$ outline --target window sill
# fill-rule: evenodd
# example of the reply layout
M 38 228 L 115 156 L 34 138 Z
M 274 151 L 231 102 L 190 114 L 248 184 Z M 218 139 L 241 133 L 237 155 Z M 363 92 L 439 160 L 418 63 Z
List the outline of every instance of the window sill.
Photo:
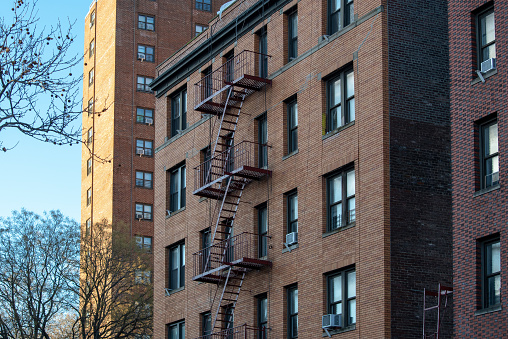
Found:
M 183 207 L 175 211 L 170 212 L 170 215 L 167 215 L 166 213 L 166 219 L 167 219 L 174 216 L 175 215 L 180 213 L 184 211 L 185 211 L 186 207 Z
M 350 223 L 345 226 L 329 231 L 322 234 L 322 238 L 325 238 L 334 234 L 344 231 L 353 227 L 356 225 L 356 221 Z
M 352 121 L 331 131 L 327 132 L 326 134 L 322 136 L 322 140 L 324 140 L 328 138 L 337 134 L 343 130 L 355 124 L 355 121 Z
M 476 316 L 487 314 L 503 310 L 501 304 L 498 305 L 492 306 L 493 307 L 486 308 L 479 310 L 475 311 L 474 314 Z
M 153 189 L 153 187 L 147 188 L 149 187 L 142 186 L 138 186 L 136 185 L 135 187 L 140 189 L 144 189 L 151 190 Z
M 354 325 L 350 325 L 341 329 L 335 330 L 330 330 L 328 331 L 331 336 L 342 333 L 351 331 L 356 329 L 356 324 L 352 324 Z M 322 337 L 328 337 L 328 336 L 325 331 L 322 335 Z
M 490 71 L 482 75 L 485 80 L 490 77 L 496 74 L 497 74 L 497 68 L 495 69 Z M 471 86 L 476 84 L 478 83 L 482 83 L 480 77 L 476 77 L 472 82 L 471 80 Z
M 297 148 L 296 150 L 282 157 L 282 160 L 285 160 L 299 153 L 299 151 Z
M 473 197 L 477 197 L 490 192 L 500 189 L 500 185 L 498 184 L 496 185 L 494 185 L 487 188 L 482 189 L 478 191 L 474 192 Z
M 176 289 L 169 291 L 166 289 L 165 296 L 167 297 L 184 290 L 185 288 L 185 286 L 181 286 L 183 287 L 180 287 Z
M 294 244 L 284 248 L 282 251 L 282 253 L 291 252 L 293 250 L 298 248 L 299 246 L 299 244 L 297 243 L 295 244 Z

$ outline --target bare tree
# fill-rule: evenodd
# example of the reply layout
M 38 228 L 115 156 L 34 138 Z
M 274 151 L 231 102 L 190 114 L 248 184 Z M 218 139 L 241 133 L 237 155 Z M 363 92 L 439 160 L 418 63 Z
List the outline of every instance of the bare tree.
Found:
M 11 9 L 4 3 L 2 17 L 0 17 L 0 138 L 6 129 L 14 129 L 35 139 L 60 145 L 78 143 L 82 142 L 82 133 L 80 124 L 75 122 L 83 111 L 80 97 L 78 92 L 81 76 L 73 76 L 71 69 L 81 61 L 81 57 L 68 55 L 74 38 L 71 33 L 72 23 L 66 29 L 58 22 L 52 27 L 39 29 L 38 24 L 39 20 L 36 8 L 37 0 L 13 0 Z M 0 139 L 0 149 L 5 152 L 16 145 L 7 145 Z
M 133 338 L 137 337 L 142 338 L 152 333 L 152 317 L 153 291 L 151 281 L 151 266 L 150 254 L 139 248 L 131 237 L 128 228 L 123 225 L 112 226 L 104 221 L 81 233 L 81 260 L 80 285 L 75 287 L 78 292 L 80 303 L 76 311 L 79 317 L 75 331 L 75 336 L 86 339 Z
M 69 279 L 75 280 L 80 271 L 75 264 L 79 255 L 79 224 L 65 217 L 58 211 L 52 211 L 41 216 L 23 209 L 21 212 L 14 212 L 10 218 L 0 219 L 0 338 L 6 339 L 11 338 L 50 338 L 48 329 L 56 324 L 58 314 L 72 311 L 71 304 L 77 302 L 77 298 L 67 288 Z

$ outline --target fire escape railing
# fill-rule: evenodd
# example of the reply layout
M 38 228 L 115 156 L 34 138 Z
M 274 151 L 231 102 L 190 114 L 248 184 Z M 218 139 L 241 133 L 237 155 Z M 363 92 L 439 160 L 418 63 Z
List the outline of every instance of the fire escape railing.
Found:
M 245 324 L 240 326 L 239 326 L 228 329 L 225 329 L 219 332 L 214 333 L 201 336 L 195 339 L 266 339 L 266 327 L 258 328 L 252 327 Z

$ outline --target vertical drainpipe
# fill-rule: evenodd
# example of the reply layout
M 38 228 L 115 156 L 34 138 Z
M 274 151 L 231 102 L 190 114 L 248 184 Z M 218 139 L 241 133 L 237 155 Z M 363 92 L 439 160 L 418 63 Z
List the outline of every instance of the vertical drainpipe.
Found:
M 135 60 L 137 59 L 136 40 L 136 0 L 132 0 L 133 22 L 133 47 L 132 49 L 134 54 L 132 60 L 132 78 L 133 82 L 132 91 L 131 116 L 132 116 L 131 123 L 131 142 L 132 148 L 130 154 L 131 163 L 130 170 L 130 179 L 129 183 L 130 201 L 129 211 L 130 213 L 129 217 L 130 231 L 130 236 L 133 237 L 133 190 L 134 162 L 135 147 L 134 128 L 134 122 L 136 118 L 135 101 L 136 76 L 135 69 Z M 153 207 L 152 205 L 152 220 L 153 218 Z

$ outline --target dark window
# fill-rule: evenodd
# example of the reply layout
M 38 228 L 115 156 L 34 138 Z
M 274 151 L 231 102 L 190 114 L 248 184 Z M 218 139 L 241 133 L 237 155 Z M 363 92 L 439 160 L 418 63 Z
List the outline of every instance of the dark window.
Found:
M 92 57 L 94 54 L 95 44 L 95 42 L 96 41 L 92 40 L 89 45 L 89 57 Z
M 351 325 L 356 323 L 356 274 L 355 269 L 350 269 L 327 276 L 328 295 L 328 299 L 327 303 L 328 307 L 328 314 L 338 314 L 342 316 L 342 324 L 345 326 Z
M 205 31 L 208 27 L 209 26 L 197 24 L 195 26 L 195 34 L 196 36 L 200 34 Z
M 151 252 L 152 250 L 152 237 L 138 235 L 138 236 L 135 237 L 137 246 L 142 250 L 147 252 Z
M 87 132 L 87 145 L 90 145 L 93 141 L 93 129 L 91 128 L 89 128 Z
M 328 0 L 328 34 L 332 34 L 338 31 L 349 24 L 354 21 L 354 9 L 353 0 Z
M 174 290 L 185 286 L 185 245 L 186 244 L 182 243 L 169 248 L 169 289 Z
M 490 121 L 480 126 L 480 142 L 481 152 L 480 156 L 481 160 L 481 167 L 480 171 L 481 179 L 481 188 L 487 188 L 499 184 L 499 165 L 498 142 L 498 124 L 497 120 Z
M 224 307 L 223 306 L 224 320 L 223 325 L 223 329 L 226 335 L 225 339 L 234 339 L 233 335 L 234 321 L 234 310 L 233 305 L 228 305 Z
M 295 99 L 287 103 L 287 114 L 288 136 L 288 154 L 295 152 L 298 148 L 298 107 L 296 99 Z
M 343 227 L 355 221 L 355 172 L 353 168 L 339 173 L 327 178 L 327 217 L 328 231 Z
M 139 187 L 149 188 L 149 189 L 153 188 L 153 174 L 149 172 L 140 171 L 136 171 L 136 186 Z
M 212 321 L 211 312 L 206 312 L 201 315 L 201 319 L 202 329 L 201 333 L 202 337 L 199 338 L 206 339 L 211 339 L 210 333 L 211 335 L 212 331 Z
M 152 46 L 138 45 L 137 59 L 143 61 L 154 62 L 154 47 Z
M 211 0 L 196 0 L 195 5 L 196 5 L 196 9 L 206 11 L 211 11 Z
M 287 195 L 287 233 L 298 232 L 298 197 L 297 192 L 295 192 Z
M 257 300 L 257 327 L 261 330 L 262 330 L 258 335 L 258 339 L 264 339 L 267 337 L 265 332 L 267 327 L 267 317 L 268 311 L 267 298 L 266 294 L 263 295 L 258 297 Z
M 178 322 L 166 325 L 167 329 L 167 338 L 170 339 L 185 339 L 185 323 L 184 321 L 180 321 Z
M 202 231 L 201 234 L 201 248 L 203 251 L 203 257 L 199 259 L 202 261 L 202 272 L 205 272 L 209 270 L 210 266 L 210 257 L 209 259 L 210 252 L 210 248 L 208 248 L 212 245 L 211 236 L 211 232 L 210 228 L 206 228 L 208 229 Z
M 226 60 L 226 74 L 225 76 L 226 82 L 232 82 L 235 80 L 234 67 L 234 50 L 231 50 L 231 51 L 224 55 L 224 57 Z
M 267 205 L 263 204 L 257 208 L 258 233 L 259 237 L 258 244 L 258 257 L 267 257 L 268 241 L 267 235 L 268 233 L 268 216 Z
M 95 9 L 90 15 L 90 20 L 89 27 L 92 28 L 95 22 Z
M 298 55 L 298 16 L 296 10 L 288 15 L 288 61 L 295 59 Z
M 94 82 L 94 69 L 92 68 L 89 72 L 89 86 L 91 86 Z
M 178 132 L 186 129 L 187 125 L 186 117 L 187 111 L 187 91 L 188 90 L 184 89 L 172 97 L 171 102 L 171 137 L 175 136 Z
M 485 61 L 491 58 L 496 58 L 495 33 L 495 22 L 494 9 L 495 8 L 491 7 L 486 10 L 481 12 L 478 16 L 477 28 L 478 32 L 478 57 L 480 65 L 484 60 Z
M 501 257 L 500 238 L 492 240 L 486 241 L 482 243 L 482 291 L 483 307 L 486 308 L 501 304 L 500 303 L 501 275 L 501 265 L 500 263 Z
M 287 288 L 287 322 L 288 320 L 287 329 L 288 339 L 298 338 L 298 286 L 292 286 Z
M 267 134 L 267 117 L 266 113 L 257 118 L 258 135 L 257 136 L 259 148 L 258 149 L 258 167 L 261 168 L 267 167 L 268 163 L 267 140 L 268 135 Z
M 136 219 L 141 220 L 152 220 L 152 205 L 148 204 L 136 203 L 135 206 L 136 210 L 135 213 Z
M 333 131 L 333 130 L 355 120 L 355 109 L 354 86 L 354 75 L 353 70 L 349 70 L 340 73 L 339 75 L 327 81 L 327 125 L 326 132 Z
M 173 169 L 170 172 L 170 211 L 173 212 L 185 207 L 186 203 L 186 169 L 185 165 Z
M 152 92 L 149 86 L 150 84 L 153 80 L 153 78 L 144 76 L 137 76 L 137 91 L 146 92 Z
M 138 15 L 138 28 L 140 29 L 154 31 L 154 17 L 145 15 Z
M 92 97 L 88 102 L 88 116 L 92 115 L 94 112 L 94 100 Z
M 266 27 L 264 27 L 259 31 L 258 35 L 259 41 L 258 50 L 260 54 L 259 57 L 259 76 L 262 78 L 266 78 L 268 75 L 268 60 L 267 37 L 267 32 Z
M 90 235 L 91 227 L 91 220 L 89 217 L 86 221 L 86 236 L 88 237 Z
M 92 170 L 92 158 L 90 157 L 87 161 L 87 176 L 91 174 Z
M 137 109 L 136 118 L 136 122 L 138 123 L 142 123 L 149 124 L 149 125 L 153 124 L 153 110 L 151 109 L 142 108 L 138 107 Z
M 91 204 L 92 198 L 92 192 L 90 187 L 87 191 L 87 206 Z
M 136 154 L 142 156 L 147 156 L 151 157 L 153 154 L 153 142 L 148 140 L 144 140 L 138 139 L 136 141 Z
M 208 66 L 210 67 L 205 68 L 202 73 L 204 80 L 204 88 L 203 86 L 204 93 L 203 98 L 207 98 L 211 96 L 213 93 L 213 87 L 212 70 L 212 66 Z

